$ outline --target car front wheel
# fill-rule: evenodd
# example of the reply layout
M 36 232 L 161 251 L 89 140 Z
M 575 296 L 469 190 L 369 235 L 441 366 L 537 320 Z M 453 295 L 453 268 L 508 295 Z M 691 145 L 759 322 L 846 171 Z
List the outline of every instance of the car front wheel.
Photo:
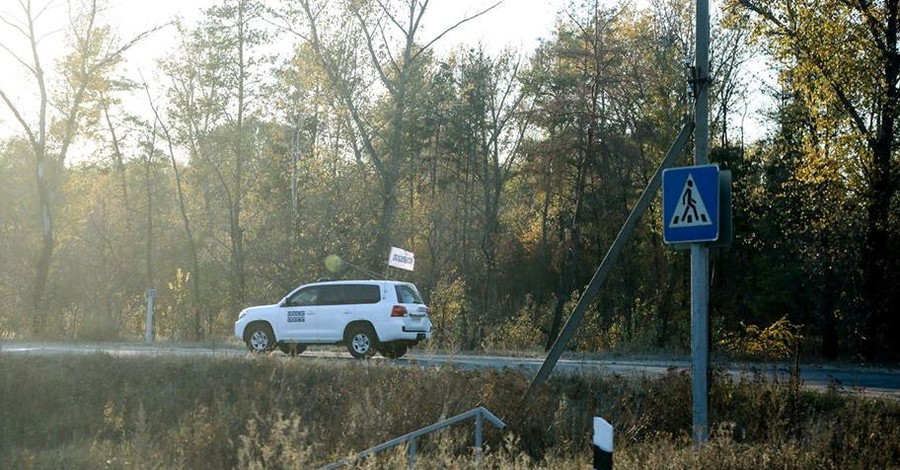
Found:
M 248 331 L 246 343 L 250 351 L 256 353 L 263 353 L 271 351 L 275 346 L 275 340 L 274 335 L 270 327 L 264 324 L 256 324 L 250 326 L 250 330 Z
M 347 336 L 347 344 L 348 350 L 353 357 L 357 359 L 365 359 L 374 355 L 376 350 L 377 342 L 377 338 L 371 327 L 365 326 L 355 326 L 349 332 Z

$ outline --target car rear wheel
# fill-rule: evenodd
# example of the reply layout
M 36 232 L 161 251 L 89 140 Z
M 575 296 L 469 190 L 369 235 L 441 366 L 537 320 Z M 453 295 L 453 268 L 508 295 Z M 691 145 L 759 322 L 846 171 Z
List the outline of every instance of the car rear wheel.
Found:
M 401 343 L 388 343 L 382 345 L 380 351 L 383 356 L 389 359 L 395 359 L 399 358 L 403 356 L 407 353 L 408 349 L 408 345 Z
M 263 353 L 271 351 L 275 346 L 275 340 L 274 335 L 270 327 L 265 324 L 252 324 L 248 332 L 246 343 L 250 351 L 256 353 Z
M 348 350 L 353 357 L 357 359 L 365 359 L 375 355 L 376 347 L 378 342 L 375 334 L 371 327 L 363 325 L 353 326 L 348 332 L 347 339 L 347 346 Z
M 279 349 L 285 354 L 292 356 L 297 356 L 301 354 L 306 350 L 307 346 L 303 344 L 293 343 L 279 343 Z

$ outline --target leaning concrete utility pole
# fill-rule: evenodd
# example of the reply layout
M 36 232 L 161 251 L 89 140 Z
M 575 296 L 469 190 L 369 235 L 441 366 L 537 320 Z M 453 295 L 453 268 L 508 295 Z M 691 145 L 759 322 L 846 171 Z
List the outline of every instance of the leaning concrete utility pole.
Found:
M 691 248 L 691 347 L 692 369 L 692 394 L 693 398 L 692 419 L 693 436 L 695 444 L 705 442 L 708 436 L 708 390 L 709 330 L 709 249 L 704 243 L 692 243 Z M 694 161 L 695 165 L 708 165 L 708 135 L 709 91 L 709 0 L 696 0 L 695 41 L 694 88 L 695 98 Z

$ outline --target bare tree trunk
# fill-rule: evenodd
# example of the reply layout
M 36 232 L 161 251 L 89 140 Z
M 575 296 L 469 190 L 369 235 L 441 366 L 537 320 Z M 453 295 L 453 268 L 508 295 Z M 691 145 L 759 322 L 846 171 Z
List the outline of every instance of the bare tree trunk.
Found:
M 46 328 L 47 315 L 44 303 L 44 296 L 55 246 L 53 216 L 51 204 L 51 193 L 50 184 L 47 179 L 46 161 L 42 149 L 40 155 L 36 157 L 36 179 L 41 221 L 41 244 L 35 268 L 35 277 L 32 295 L 33 319 L 33 331 L 38 334 L 43 333 Z
M 127 181 L 123 154 L 122 156 L 119 140 L 109 114 L 109 103 L 105 96 L 101 96 L 101 100 L 103 105 L 103 113 L 107 128 L 110 134 L 115 170 L 119 178 L 120 187 L 122 194 L 123 208 L 126 215 L 125 220 L 127 234 L 131 232 L 130 219 L 127 215 L 129 210 Z
M 157 109 L 150 95 L 148 86 L 144 82 L 144 87 L 148 100 L 157 122 L 162 130 L 167 142 L 170 162 L 175 178 L 178 201 L 179 212 L 187 239 L 191 265 L 190 285 L 192 302 L 191 309 L 193 313 L 194 331 L 195 339 L 199 340 L 204 338 L 204 334 L 200 307 L 201 303 L 200 292 L 200 284 L 201 276 L 197 244 L 195 240 L 186 208 L 181 172 L 176 160 L 171 135 L 168 127 L 161 119 Z
M 154 233 L 153 224 L 154 220 L 153 213 L 153 194 L 151 178 L 152 178 L 151 172 L 155 150 L 156 132 L 155 122 L 148 145 L 144 171 L 145 181 L 145 191 L 147 203 L 146 210 L 147 223 L 145 259 L 146 265 L 146 286 L 149 288 L 156 288 L 155 281 L 153 261 Z
M 238 97 L 236 119 L 236 133 L 234 177 L 234 194 L 230 208 L 229 231 L 231 242 L 232 297 L 235 302 L 240 305 L 244 304 L 246 282 L 245 280 L 244 265 L 243 228 L 241 223 L 242 213 L 243 185 L 243 170 L 246 148 L 244 133 L 245 93 L 245 79 L 246 75 L 245 52 L 246 42 L 245 1 L 240 0 L 237 12 L 238 81 L 237 88 Z
M 896 115 L 900 110 L 900 91 L 896 85 L 900 76 L 900 57 L 897 50 L 898 32 L 898 0 L 888 0 L 886 4 L 885 46 L 887 50 L 884 59 L 883 94 L 878 126 L 875 138 L 870 141 L 870 147 L 873 154 L 870 194 L 866 207 L 867 219 L 865 239 L 862 256 L 862 265 L 864 280 L 863 292 L 868 309 L 866 320 L 866 335 L 863 352 L 869 357 L 874 357 L 887 345 L 887 341 L 900 335 L 900 325 L 892 311 L 893 300 L 897 297 L 896 290 L 889 280 L 889 267 L 896 257 L 890 248 L 890 207 L 898 186 L 892 181 L 892 156 L 896 141 L 895 130 Z

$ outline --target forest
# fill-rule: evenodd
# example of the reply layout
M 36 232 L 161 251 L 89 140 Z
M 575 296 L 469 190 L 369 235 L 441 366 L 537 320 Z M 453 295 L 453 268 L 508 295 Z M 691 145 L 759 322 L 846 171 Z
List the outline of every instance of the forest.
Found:
M 532 50 L 493 51 L 477 43 L 439 51 L 444 32 L 422 29 L 430 13 L 429 0 L 217 0 L 194 22 L 178 21 L 123 37 L 102 0 L 72 0 L 63 32 L 68 48 L 56 62 L 45 58 L 44 1 L 14 0 L 0 10 L 0 30 L 17 40 L 0 44 L 1 68 L 27 77 L 26 92 L 0 87 L 0 123 L 14 133 L 0 137 L 0 338 L 127 340 L 142 337 L 146 289 L 157 289 L 157 338 L 172 341 L 223 340 L 241 308 L 275 301 L 295 286 L 321 278 L 358 278 L 384 272 L 390 246 L 401 247 L 416 254 L 415 272 L 390 270 L 387 275 L 416 283 L 430 307 L 437 347 L 455 350 L 538 350 L 549 347 L 692 108 L 693 1 L 573 1 L 558 12 L 553 32 Z M 713 5 L 710 161 L 733 173 L 733 241 L 711 252 L 711 342 L 717 351 L 768 356 L 799 353 L 811 357 L 890 361 L 899 357 L 900 201 L 898 194 L 898 1 L 864 1 L 724 0 Z M 569 346 L 577 351 L 686 351 L 690 340 L 690 256 L 663 243 L 659 197 L 655 200 Z M 748 140 L 740 119 L 757 96 L 750 64 L 763 61 L 775 80 L 764 92 L 773 104 L 760 117 L 769 129 L 760 139 Z M 141 76 L 125 72 L 137 46 L 156 35 L 175 36 L 177 46 L 156 60 L 156 69 Z M 459 22 L 495 21 L 488 3 Z M 756 346 L 774 337 L 792 339 L 790 351 Z M 324 263 L 333 254 L 346 262 Z M 691 164 L 688 150 L 678 164 Z

